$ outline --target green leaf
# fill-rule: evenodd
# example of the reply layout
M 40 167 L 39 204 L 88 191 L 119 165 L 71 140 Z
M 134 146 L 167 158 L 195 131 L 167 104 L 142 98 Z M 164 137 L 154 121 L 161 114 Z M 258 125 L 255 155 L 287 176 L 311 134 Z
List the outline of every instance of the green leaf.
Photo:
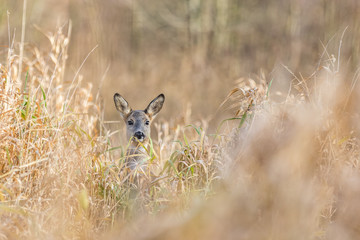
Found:
M 199 126 L 199 129 L 195 126 L 192 124 L 189 125 L 185 126 L 185 128 L 190 127 L 192 127 L 194 130 L 195 128 L 195 131 L 199 134 L 197 135 L 201 135 L 201 131 L 199 130 L 200 128 Z
M 184 141 L 187 146 L 189 146 L 189 143 L 187 138 L 184 132 L 183 135 Z
M 28 75 L 28 71 L 27 71 L 25 79 L 24 90 L 25 94 L 26 92 L 27 87 Z
M 235 120 L 239 120 L 243 118 L 235 117 L 233 118 L 231 118 L 223 120 L 222 121 L 217 129 L 216 134 L 217 136 L 222 126 L 225 122 Z
M 40 85 L 40 89 L 41 89 L 44 101 L 43 100 L 45 108 L 47 108 L 46 95 L 44 90 Z
M 245 121 L 247 117 L 247 110 L 242 116 L 241 121 L 240 119 L 240 124 L 239 124 L 238 128 L 241 128 Z
M 105 153 L 106 152 L 110 152 L 118 149 L 122 149 L 122 146 L 117 146 L 119 147 L 114 147 L 109 149 L 104 152 Z
M 82 209 L 85 211 L 88 209 L 89 205 L 88 193 L 87 193 L 86 189 L 82 189 L 78 195 L 78 201 L 81 208 Z
M 269 93 L 272 83 L 274 79 L 273 77 L 269 83 L 267 90 L 266 97 L 268 98 Z

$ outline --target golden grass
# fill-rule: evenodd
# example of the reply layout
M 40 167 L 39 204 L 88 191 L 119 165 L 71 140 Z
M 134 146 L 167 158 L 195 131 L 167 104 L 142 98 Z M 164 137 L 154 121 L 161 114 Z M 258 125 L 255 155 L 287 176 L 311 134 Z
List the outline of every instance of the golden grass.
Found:
M 259 74 L 259 79 L 240 79 L 216 113 L 220 115 L 226 106 L 234 110 L 234 117 L 223 121 L 215 135 L 208 133 L 208 121 L 186 125 L 191 119 L 190 110 L 177 119 L 157 120 L 154 128 L 157 138 L 148 149 L 150 172 L 122 170 L 126 146 L 121 146 L 113 139 L 118 132 L 109 131 L 102 116 L 101 104 L 91 95 L 91 85 L 84 86 L 81 75 L 76 73 L 72 82 L 66 82 L 64 78 L 69 36 L 60 30 L 53 34 L 47 34 L 51 49 L 38 49 L 32 46 L 26 46 L 22 68 L 26 70 L 25 79 L 18 81 L 19 58 L 15 53 L 18 49 L 10 49 L 6 63 L 1 65 L 0 110 L 0 239 L 242 239 L 357 239 L 359 235 L 360 194 L 358 101 L 359 103 L 358 75 L 342 72 L 330 57 L 321 60 L 321 67 L 308 79 L 293 75 L 292 92 L 272 92 L 272 83 L 289 80 Z

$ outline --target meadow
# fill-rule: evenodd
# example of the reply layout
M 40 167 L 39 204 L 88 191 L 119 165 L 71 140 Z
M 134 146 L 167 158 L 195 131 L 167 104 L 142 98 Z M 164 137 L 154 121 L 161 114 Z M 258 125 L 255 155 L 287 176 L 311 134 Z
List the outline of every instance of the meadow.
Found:
M 0 21 L 0 198 L 0 239 L 359 239 L 360 219 L 359 104 L 360 98 L 359 75 L 359 3 L 349 0 L 341 2 L 316 0 L 311 4 L 305 1 L 268 1 L 264 7 L 262 1 L 218 1 L 192 0 L 173 2 L 167 0 L 145 1 L 54 1 L 2 1 Z M 152 140 L 147 150 L 149 170 L 123 168 L 128 144 L 125 138 L 124 127 L 112 101 L 114 92 L 122 93 L 136 109 L 143 107 L 162 91 L 166 97 L 164 108 L 152 124 Z

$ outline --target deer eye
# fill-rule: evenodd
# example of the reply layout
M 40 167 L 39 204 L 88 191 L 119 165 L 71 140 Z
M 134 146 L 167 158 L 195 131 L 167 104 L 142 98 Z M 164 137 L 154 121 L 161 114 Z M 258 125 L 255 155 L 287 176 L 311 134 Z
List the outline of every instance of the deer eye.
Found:
M 128 125 L 133 125 L 135 123 L 131 120 L 129 120 L 128 123 Z
M 148 120 L 144 123 L 147 125 L 151 124 L 150 123 Z

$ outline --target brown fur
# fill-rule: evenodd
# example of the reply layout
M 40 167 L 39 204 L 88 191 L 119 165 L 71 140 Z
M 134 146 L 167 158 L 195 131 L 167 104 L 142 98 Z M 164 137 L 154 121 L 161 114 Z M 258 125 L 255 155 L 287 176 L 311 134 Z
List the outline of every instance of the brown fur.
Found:
M 135 168 L 139 164 L 143 164 L 146 156 L 144 147 L 146 148 L 148 144 L 150 136 L 150 129 L 151 123 L 161 109 L 165 100 L 165 96 L 161 94 L 157 97 L 151 101 L 145 110 L 133 110 L 128 103 L 120 94 L 116 93 L 114 96 L 114 102 L 116 107 L 124 121 L 126 125 L 126 133 L 128 141 L 130 141 L 130 147 L 127 152 L 127 159 L 128 165 L 131 169 Z

